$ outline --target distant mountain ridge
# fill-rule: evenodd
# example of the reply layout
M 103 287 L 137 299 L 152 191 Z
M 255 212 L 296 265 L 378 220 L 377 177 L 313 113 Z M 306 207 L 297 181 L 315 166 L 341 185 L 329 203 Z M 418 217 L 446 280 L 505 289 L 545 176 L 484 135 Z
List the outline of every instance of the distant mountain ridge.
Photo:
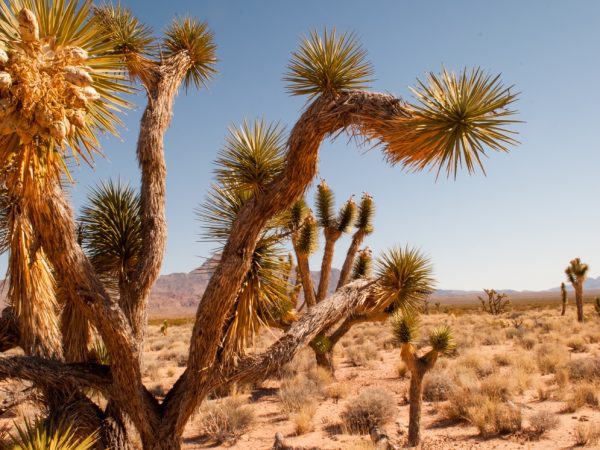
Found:
M 149 315 L 157 317 L 183 316 L 193 314 L 196 310 L 201 298 L 218 263 L 219 255 L 214 255 L 209 258 L 199 267 L 188 273 L 175 273 L 159 276 L 150 294 L 149 307 Z M 477 297 L 482 294 L 482 290 L 441 289 L 434 292 L 431 301 L 445 303 L 477 303 Z M 508 289 L 496 289 L 500 292 L 504 292 L 515 298 L 531 299 L 540 298 L 559 291 L 559 286 L 545 290 L 539 291 L 519 291 Z M 584 288 L 587 294 L 591 294 L 595 291 L 600 291 L 600 277 L 586 279 Z M 334 268 L 332 270 L 328 293 L 332 293 L 335 289 L 339 279 L 340 271 Z M 320 271 L 312 271 L 311 275 L 316 286 L 320 276 Z M 3 302 L 6 293 L 6 289 L 2 288 L 0 294 L 0 306 Z M 567 282 L 567 286 L 570 292 L 571 287 Z M 0 285 L 4 286 L 4 281 L 0 281 Z

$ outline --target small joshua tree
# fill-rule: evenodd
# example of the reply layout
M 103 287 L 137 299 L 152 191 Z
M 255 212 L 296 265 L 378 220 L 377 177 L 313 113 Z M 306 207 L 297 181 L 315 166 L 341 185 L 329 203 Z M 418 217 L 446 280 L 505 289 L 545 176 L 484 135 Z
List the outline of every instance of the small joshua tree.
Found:
M 168 331 L 168 321 L 165 319 L 162 324 L 160 330 L 161 333 L 165 336 L 167 335 Z
M 566 311 L 567 303 L 568 305 L 568 300 L 566 286 L 564 282 L 562 282 L 560 287 L 561 291 L 561 295 L 562 307 L 561 316 L 564 316 Z
M 480 296 L 478 297 L 483 307 L 484 311 L 486 311 L 493 315 L 498 315 L 506 311 L 506 309 L 510 304 L 510 300 L 507 295 L 503 293 L 499 293 L 493 289 L 484 289 L 484 291 L 489 298 L 485 299 Z
M 579 322 L 583 322 L 583 286 L 589 267 L 587 264 L 581 262 L 580 258 L 576 258 L 570 261 L 570 265 L 565 270 L 568 280 L 572 284 L 575 291 L 575 298 L 577 309 L 577 318 Z
M 414 344 L 418 334 L 419 319 L 413 314 L 397 311 L 392 318 L 392 325 L 395 336 L 401 345 L 401 358 L 411 373 L 409 395 L 409 425 L 408 446 L 413 447 L 418 446 L 420 442 L 420 418 L 421 414 L 423 379 L 425 375 L 435 364 L 440 355 L 446 354 L 455 348 L 454 340 L 450 328 L 445 325 L 434 329 L 429 336 L 431 350 L 419 357 Z
M 600 317 L 600 298 L 598 297 L 596 297 L 595 300 L 595 306 L 594 304 L 595 310 Z

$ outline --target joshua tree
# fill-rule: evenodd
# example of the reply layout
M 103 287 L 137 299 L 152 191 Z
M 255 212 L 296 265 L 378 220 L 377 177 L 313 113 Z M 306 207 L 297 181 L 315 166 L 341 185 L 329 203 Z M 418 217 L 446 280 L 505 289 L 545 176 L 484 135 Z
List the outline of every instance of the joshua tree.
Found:
M 497 315 L 501 314 L 506 311 L 507 306 L 510 305 L 510 300 L 507 295 L 503 293 L 499 293 L 493 289 L 484 289 L 484 291 L 489 298 L 485 299 L 480 296 L 478 297 L 481 303 L 484 310 L 493 315 Z
M 564 316 L 566 312 L 566 308 L 568 303 L 568 298 L 567 293 L 566 286 L 564 282 L 562 282 L 560 287 L 561 291 L 561 299 L 562 305 L 561 316 Z
M 435 364 L 438 357 L 453 350 L 455 346 L 451 330 L 446 326 L 442 326 L 433 330 L 429 336 L 431 350 L 419 357 L 414 344 L 418 331 L 418 316 L 397 311 L 393 316 L 392 325 L 395 336 L 401 345 L 401 357 L 411 374 L 409 393 L 409 423 L 408 446 L 413 447 L 418 446 L 420 442 L 420 421 L 422 401 L 422 389 L 424 376 Z
M 159 40 L 125 8 L 105 6 L 93 10 L 89 0 L 8 0 L 0 4 L 0 165 L 4 227 L 2 247 L 9 252 L 9 309 L 1 316 L 2 348 L 21 345 L 26 355 L 0 357 L 0 377 L 29 380 L 42 394 L 50 416 L 76 422 L 79 433 L 100 429 L 103 445 L 121 449 L 130 447 L 126 423 L 135 429 L 145 450 L 173 450 L 181 448 L 181 436 L 189 418 L 209 393 L 230 383 L 256 381 L 269 376 L 318 336 L 343 319 L 401 294 L 405 286 L 388 282 L 391 278 L 358 279 L 304 313 L 264 354 L 235 355 L 254 316 L 246 309 L 248 320 L 235 314 L 251 306 L 262 276 L 254 272 L 256 258 L 268 253 L 273 222 L 290 210 L 316 176 L 319 146 L 323 140 L 345 131 L 382 147 L 388 161 L 416 171 L 431 168 L 453 175 L 464 165 L 470 173 L 480 166 L 485 147 L 505 152 L 514 141 L 506 127 L 511 124 L 509 105 L 517 98 L 497 80 L 478 70 L 432 75 L 415 90 L 416 101 L 413 105 L 391 95 L 364 90 L 373 71 L 354 36 L 330 32 L 310 34 L 293 55 L 286 78 L 290 94 L 308 96 L 307 106 L 285 141 L 281 164 L 259 185 L 249 191 L 230 221 L 217 266 L 200 301 L 192 332 L 186 369 L 161 402 L 143 385 L 141 356 L 145 335 L 147 298 L 162 264 L 166 241 L 164 136 L 171 119 L 175 96 L 181 87 L 203 86 L 214 75 L 216 58 L 213 36 L 206 24 L 190 18 L 178 19 Z M 74 175 L 68 171 L 70 159 L 91 161 L 99 151 L 98 133 L 115 131 L 119 123 L 117 112 L 128 104 L 119 96 L 131 90 L 131 78 L 142 85 L 148 100 L 140 125 L 136 152 L 141 173 L 139 192 L 140 247 L 136 256 L 114 273 L 101 273 L 76 222 L 66 191 Z M 63 330 L 85 329 L 88 324 L 103 342 L 111 363 L 94 362 L 87 340 Z M 107 399 L 96 404 L 87 394 L 93 389 Z M 225 200 L 236 193 L 223 184 Z M 115 290 L 115 274 L 122 282 Z
M 595 299 L 595 303 L 594 305 L 596 313 L 600 316 L 600 297 L 596 297 Z
M 581 262 L 580 258 L 576 258 L 570 261 L 570 265 L 565 269 L 565 273 L 569 282 L 572 284 L 575 292 L 575 298 L 577 310 L 577 318 L 579 322 L 583 322 L 584 318 L 583 311 L 583 285 L 586 278 L 589 267 L 588 265 Z

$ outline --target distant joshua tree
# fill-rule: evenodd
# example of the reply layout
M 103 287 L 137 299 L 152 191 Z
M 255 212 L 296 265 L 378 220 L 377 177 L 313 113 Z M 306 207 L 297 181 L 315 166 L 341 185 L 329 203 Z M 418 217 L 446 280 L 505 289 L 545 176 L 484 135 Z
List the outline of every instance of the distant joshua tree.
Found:
M 595 310 L 600 317 L 600 298 L 598 297 L 596 297 L 595 300 L 595 305 L 594 303 Z
M 560 287 L 561 291 L 561 297 L 562 305 L 561 316 L 564 316 L 566 312 L 566 308 L 568 303 L 568 298 L 567 293 L 566 286 L 564 282 L 562 282 Z
M 507 308 L 510 304 L 510 300 L 507 295 L 503 293 L 499 293 L 493 289 L 483 289 L 487 296 L 487 299 L 485 299 L 480 296 L 478 297 L 483 307 L 484 311 L 486 311 L 493 315 L 497 315 L 501 314 L 506 311 Z
M 401 345 L 401 357 L 411 374 L 409 393 L 409 423 L 408 446 L 413 447 L 418 446 L 420 442 L 420 421 L 422 401 L 423 378 L 428 371 L 434 367 L 438 357 L 451 351 L 455 348 L 454 339 L 449 326 L 442 326 L 433 330 L 429 336 L 429 343 L 432 349 L 422 356 L 418 356 L 414 343 L 417 337 L 419 321 L 417 317 L 411 314 L 405 314 L 398 312 L 392 317 L 392 327 L 396 338 Z
M 570 265 L 565 269 L 565 273 L 569 282 L 571 283 L 575 291 L 575 298 L 577 310 L 577 320 L 582 323 L 584 319 L 583 310 L 583 285 L 590 267 L 586 264 L 581 262 L 580 258 L 576 258 L 570 261 Z

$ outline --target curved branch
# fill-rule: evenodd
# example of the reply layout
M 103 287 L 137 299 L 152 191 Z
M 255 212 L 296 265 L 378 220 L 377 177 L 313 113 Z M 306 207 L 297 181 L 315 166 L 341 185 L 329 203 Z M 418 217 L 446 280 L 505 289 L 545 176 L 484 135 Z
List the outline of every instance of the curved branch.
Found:
M 250 266 L 253 252 L 261 232 L 268 220 L 276 214 L 289 208 L 301 196 L 316 174 L 319 148 L 322 141 L 345 130 L 379 142 L 383 140 L 390 123 L 400 118 L 406 118 L 408 114 L 401 101 L 388 94 L 352 91 L 333 96 L 321 96 L 308 107 L 292 130 L 288 143 L 285 169 L 261 194 L 255 197 L 243 207 L 232 227 L 229 239 L 222 252 L 221 260 L 206 289 L 199 305 L 191 339 L 187 373 L 192 374 L 182 378 L 171 392 L 164 413 L 162 428 L 165 440 L 170 433 L 181 434 L 197 403 L 210 392 L 210 373 L 216 359 L 225 320 L 235 301 L 239 287 Z
M 29 356 L 15 356 L 11 357 L 0 357 L 0 379 L 13 378 L 29 381 L 41 387 L 58 388 L 64 390 L 68 385 L 79 388 L 92 388 L 107 394 L 111 393 L 112 379 L 109 367 L 97 364 L 81 363 L 66 364 L 53 360 Z
M 354 234 L 352 238 L 351 244 L 348 249 L 340 274 L 340 277 L 336 289 L 338 289 L 347 284 L 350 279 L 353 264 L 360 246 L 364 240 L 366 234 L 363 230 L 359 229 Z
M 127 288 L 121 290 L 121 302 L 132 327 L 134 335 L 138 341 L 143 340 L 146 321 L 146 304 L 151 289 L 159 274 L 164 257 L 167 234 L 165 207 L 166 187 L 166 166 L 164 154 L 164 136 L 170 125 L 175 96 L 191 64 L 191 60 L 186 52 L 180 52 L 172 57 L 148 67 L 147 72 L 153 75 L 142 78 L 147 91 L 148 102 L 141 120 L 137 148 L 137 158 L 141 173 L 141 183 L 140 194 L 141 200 L 142 248 L 138 264 L 131 276 L 131 282 Z

